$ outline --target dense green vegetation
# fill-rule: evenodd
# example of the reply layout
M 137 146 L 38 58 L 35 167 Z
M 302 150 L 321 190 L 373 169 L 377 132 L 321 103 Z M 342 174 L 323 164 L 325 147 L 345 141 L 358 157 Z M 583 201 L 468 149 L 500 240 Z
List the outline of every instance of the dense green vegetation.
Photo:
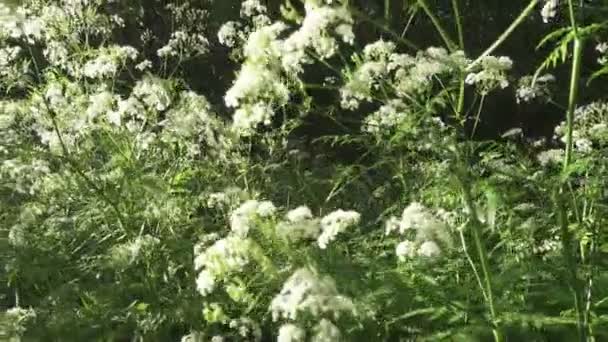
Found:
M 601 1 L 547 0 L 511 1 L 435 0 L 179 0 L 30 0 L 0 4 L 0 259 L 0 340 L 17 341 L 546 341 L 608 341 L 608 239 L 606 235 L 608 160 L 608 102 L 605 89 L 608 70 L 608 4 Z

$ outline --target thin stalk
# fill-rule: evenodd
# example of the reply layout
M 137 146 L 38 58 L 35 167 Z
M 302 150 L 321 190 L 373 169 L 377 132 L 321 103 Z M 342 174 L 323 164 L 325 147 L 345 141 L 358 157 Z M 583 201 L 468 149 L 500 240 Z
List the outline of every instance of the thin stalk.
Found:
M 564 172 L 571 163 L 573 146 L 573 136 L 574 112 L 577 106 L 582 63 L 582 55 L 584 43 L 580 37 L 574 38 L 573 57 L 569 95 L 566 117 L 567 124 L 566 141 L 566 150 L 563 165 Z
M 399 34 L 391 30 L 385 23 L 381 23 L 371 17 L 365 13 L 352 8 L 352 13 L 356 16 L 364 21 L 368 22 L 374 26 L 382 30 L 391 36 L 397 41 L 403 44 L 412 50 L 417 51 L 421 49 L 411 41 L 403 37 Z
M 577 269 L 577 263 L 573 255 L 573 239 L 572 234 L 569 230 L 569 220 L 566 206 L 563 199 L 567 184 L 570 185 L 567 179 L 565 184 L 561 184 L 556 200 L 558 207 L 558 217 L 560 225 L 560 236 L 562 247 L 562 254 L 568 270 L 569 285 L 573 295 L 574 305 L 577 317 L 577 325 L 580 342 L 588 341 L 588 336 L 587 334 L 590 330 L 590 325 L 583 302 L 584 285 L 579 281 Z M 568 0 L 569 15 L 571 24 L 571 28 L 574 34 L 572 65 L 569 94 L 566 116 L 567 131 L 566 132 L 566 149 L 563 164 L 563 171 L 567 172 L 572 161 L 574 113 L 578 102 L 578 98 L 581 75 L 582 59 L 584 44 L 584 39 L 580 37 L 573 4 L 572 0 Z
M 450 38 L 446 30 L 444 29 L 439 20 L 430 9 L 427 4 L 425 0 L 418 0 L 418 3 L 422 8 L 431 21 L 437 31 L 441 37 L 445 44 L 448 49 L 454 51 L 456 46 Z
M 384 19 L 387 24 L 387 26 L 390 26 L 390 21 L 391 17 L 390 10 L 390 4 L 391 0 L 385 0 L 384 3 Z
M 477 282 L 480 289 L 484 298 L 484 300 L 488 301 L 488 297 L 485 290 L 485 287 L 480 276 L 476 266 L 468 250 L 468 248 L 464 234 L 464 227 L 460 229 L 459 230 L 459 234 L 463 250 L 467 259 L 472 269 Z
M 474 137 L 479 123 L 482 110 L 484 105 L 485 99 L 485 94 L 482 94 L 479 106 L 475 119 L 473 129 L 472 127 L 471 138 L 473 138 Z
M 465 51 L 464 36 L 463 26 L 462 21 L 462 17 L 460 13 L 459 4 L 459 0 L 452 0 L 452 6 L 456 23 L 459 45 L 459 50 Z M 459 120 L 460 116 L 464 107 L 465 93 L 465 76 L 463 73 L 460 77 L 459 86 L 458 103 L 457 101 L 456 115 Z
M 480 228 L 482 224 L 476 216 L 476 210 L 470 189 L 463 179 L 464 175 L 459 175 L 457 179 L 461 187 L 464 202 L 470 217 L 470 225 L 475 245 L 481 265 L 481 269 L 484 279 L 486 301 L 492 322 L 493 326 L 493 333 L 495 342 L 502 342 L 506 340 L 503 333 L 497 322 L 497 313 L 495 306 L 492 288 L 492 283 L 489 264 L 488 255 L 486 248 L 482 241 Z
M 577 325 L 580 342 L 587 342 L 584 314 L 582 306 L 580 286 L 577 271 L 576 262 L 572 255 L 572 236 L 568 226 L 567 209 L 564 204 L 562 198 L 562 189 L 561 189 L 555 196 L 554 202 L 555 201 L 557 208 L 558 221 L 560 229 L 560 240 L 562 247 L 562 256 L 568 269 L 568 274 L 567 274 L 569 286 L 572 293 L 577 319 Z
M 474 61 L 467 67 L 467 71 L 469 71 L 479 64 L 483 58 L 493 53 L 515 30 L 533 11 L 540 0 L 531 0 L 528 5 L 512 23 L 498 38 L 492 45 L 488 48 Z
M 465 49 L 464 39 L 464 35 L 462 22 L 462 18 L 460 13 L 459 4 L 459 0 L 452 0 L 452 7 L 454 15 L 456 21 L 456 25 L 459 43 L 459 47 L 462 51 L 463 50 Z

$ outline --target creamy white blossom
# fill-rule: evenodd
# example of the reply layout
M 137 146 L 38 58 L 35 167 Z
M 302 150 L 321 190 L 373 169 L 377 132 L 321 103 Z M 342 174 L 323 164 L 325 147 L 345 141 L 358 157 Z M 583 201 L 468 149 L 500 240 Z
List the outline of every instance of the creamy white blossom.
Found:
M 312 219 L 313 217 L 311 210 L 306 206 L 300 206 L 296 208 L 289 211 L 286 215 L 286 217 L 290 222 L 295 223 L 303 221 L 303 220 Z
M 551 21 L 557 14 L 558 9 L 559 5 L 559 0 L 545 0 L 543 6 L 541 10 L 541 16 L 543 20 L 544 23 L 547 23 Z
M 401 242 L 397 245 L 395 252 L 397 256 L 400 261 L 404 261 L 410 258 L 413 258 L 416 254 L 416 245 L 413 241 L 406 240 Z
M 336 238 L 336 236 L 351 226 L 358 224 L 360 219 L 360 214 L 354 211 L 346 211 L 339 209 L 325 216 L 321 220 L 321 225 L 322 231 L 317 240 L 318 246 L 322 249 L 327 248 L 328 244 Z
M 279 329 L 277 340 L 277 342 L 304 342 L 306 334 L 303 329 L 291 323 L 287 323 L 282 325 Z
M 205 54 L 208 50 L 209 43 L 206 37 L 198 33 L 189 33 L 177 30 L 179 31 L 172 32 L 171 36 L 167 44 L 157 50 L 157 55 L 162 58 L 175 57 L 179 57 L 183 59 L 189 58 Z
M 241 206 L 233 211 L 230 216 L 230 222 L 231 230 L 236 234 L 243 237 L 246 237 L 254 221 L 258 217 L 268 217 L 273 215 L 277 208 L 269 201 L 264 201 L 260 202 L 256 200 L 248 200 L 241 204 Z
M 534 99 L 539 98 L 547 100 L 550 96 L 550 92 L 548 88 L 548 85 L 555 82 L 555 77 L 550 74 L 546 74 L 537 78 L 535 83 L 533 77 L 529 76 L 521 78 L 519 82 L 519 85 L 516 91 L 516 99 L 518 103 L 523 102 L 529 102 Z
M 324 314 L 330 314 L 337 318 L 342 312 L 354 312 L 354 305 L 350 299 L 339 294 L 334 282 L 329 276 L 320 276 L 315 272 L 307 268 L 301 268 L 293 273 L 283 286 L 281 291 L 272 301 L 270 306 L 274 320 L 281 318 L 296 320 L 302 312 L 306 312 L 314 316 L 318 316 Z
M 241 28 L 239 23 L 234 21 L 228 21 L 221 26 L 217 34 L 220 44 L 224 45 L 228 47 L 234 47 L 237 42 L 237 40 L 241 38 L 240 33 L 241 35 Z
M 279 223 L 276 227 L 277 234 L 283 238 L 291 242 L 296 242 L 305 240 L 316 239 L 321 231 L 321 227 L 319 219 L 313 217 L 311 210 L 305 206 L 300 206 L 289 211 L 286 215 L 286 220 Z
M 219 282 L 231 273 L 241 271 L 250 261 L 250 257 L 251 241 L 237 236 L 230 236 L 217 240 L 214 244 L 207 248 L 196 246 L 194 264 L 195 270 L 200 270 L 196 281 L 197 289 L 202 296 L 206 296 L 214 290 Z
M 159 111 L 164 111 L 172 104 L 172 97 L 166 84 L 161 79 L 149 76 L 148 76 L 137 82 L 137 83 L 133 89 L 132 95 L 139 99 L 149 107 Z
M 439 246 L 433 241 L 428 240 L 422 243 L 419 247 L 417 252 L 419 256 L 430 258 L 438 256 L 441 254 L 441 250 Z
M 470 73 L 466 76 L 465 83 L 471 85 L 475 85 L 480 93 L 487 94 L 497 88 L 503 89 L 509 86 L 509 81 L 506 72 L 512 68 L 513 64 L 512 60 L 508 57 L 504 56 L 499 57 L 491 56 L 484 56 L 481 60 L 477 67 L 479 71 Z

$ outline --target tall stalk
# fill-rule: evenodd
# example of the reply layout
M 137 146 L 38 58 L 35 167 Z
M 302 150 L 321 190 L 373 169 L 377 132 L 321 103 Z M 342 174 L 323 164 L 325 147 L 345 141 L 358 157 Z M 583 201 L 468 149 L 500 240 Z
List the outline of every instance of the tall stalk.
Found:
M 466 175 L 464 170 L 460 170 L 457 179 L 461 188 L 463 199 L 469 215 L 469 228 L 472 234 L 473 240 L 481 268 L 481 272 L 483 276 L 483 282 L 480 286 L 485 299 L 493 326 L 492 330 L 495 342 L 504 342 L 505 338 L 501 328 L 498 323 L 498 315 L 493 294 L 493 287 L 487 250 L 482 240 L 482 233 L 481 228 L 483 224 L 477 217 L 477 212 L 470 189 L 470 184 L 467 184 Z M 475 266 L 472 270 L 477 273 Z M 459 159 L 459 164 L 462 162 Z
M 573 238 L 569 228 L 568 206 L 563 199 L 563 195 L 566 191 L 570 183 L 568 179 L 560 185 L 556 199 L 560 229 L 560 237 L 562 248 L 562 255 L 568 269 L 568 274 L 569 286 L 573 294 L 574 305 L 577 317 L 577 325 L 580 342 L 588 342 L 589 323 L 585 316 L 585 312 L 582 301 L 584 289 L 579 279 L 578 275 L 576 258 L 573 254 Z M 569 15 L 571 24 L 571 29 L 574 35 L 572 64 L 570 84 L 568 103 L 566 115 L 566 148 L 563 163 L 563 172 L 567 173 L 572 160 L 574 114 L 578 101 L 584 41 L 579 33 L 574 6 L 572 0 L 568 0 Z
M 498 47 L 504 43 L 507 39 L 515 30 L 532 12 L 535 8 L 539 1 L 540 0 L 531 0 L 529 4 L 503 33 L 495 40 L 493 44 L 484 51 L 476 60 L 469 64 L 466 70 L 472 70 L 476 65 L 480 63 L 483 58 L 493 53 Z
M 452 51 L 454 50 L 456 46 L 449 36 L 446 30 L 444 29 L 439 20 L 431 10 L 425 0 L 418 0 L 418 3 L 429 18 L 444 42 L 444 43 L 449 50 Z

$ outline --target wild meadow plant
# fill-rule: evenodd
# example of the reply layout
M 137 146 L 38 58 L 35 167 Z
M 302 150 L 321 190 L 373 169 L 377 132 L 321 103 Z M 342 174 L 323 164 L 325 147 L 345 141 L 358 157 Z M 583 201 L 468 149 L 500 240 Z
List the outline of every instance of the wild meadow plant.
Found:
M 1 287 L 0 339 L 11 341 L 499 341 L 608 341 L 608 239 L 604 233 L 608 171 L 608 100 L 590 91 L 608 73 L 607 6 L 600 1 L 532 0 L 510 5 L 517 10 L 507 26 L 481 48 L 467 48 L 467 31 L 479 29 L 466 22 L 475 1 L 396 1 L 302 0 L 186 1 L 27 0 L 16 6 L 0 6 L 0 225 Z M 489 139 L 480 134 L 492 112 L 486 104 L 507 94 L 519 105 L 540 104 L 565 118 L 547 138 L 535 138 L 515 126 Z M 543 33 L 537 47 L 544 57 L 528 70 L 503 48 L 525 24 Z M 410 32 L 417 24 L 431 34 L 426 42 Z

